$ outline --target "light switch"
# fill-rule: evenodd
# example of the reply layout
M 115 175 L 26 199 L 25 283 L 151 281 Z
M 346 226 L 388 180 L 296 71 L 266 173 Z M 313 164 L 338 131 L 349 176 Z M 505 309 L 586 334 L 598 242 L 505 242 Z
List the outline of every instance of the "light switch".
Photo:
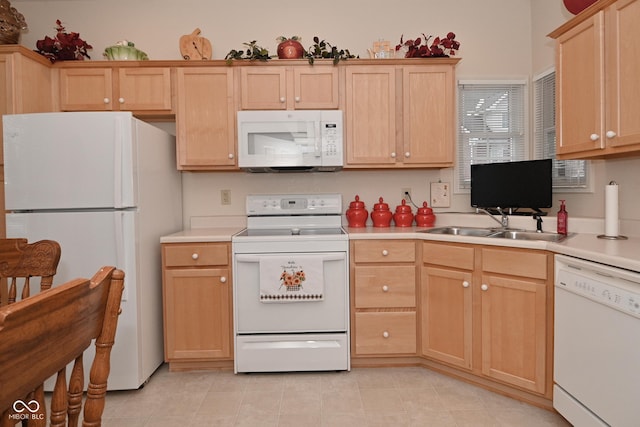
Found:
M 431 182 L 431 207 L 450 207 L 450 187 L 449 183 L 443 182 Z

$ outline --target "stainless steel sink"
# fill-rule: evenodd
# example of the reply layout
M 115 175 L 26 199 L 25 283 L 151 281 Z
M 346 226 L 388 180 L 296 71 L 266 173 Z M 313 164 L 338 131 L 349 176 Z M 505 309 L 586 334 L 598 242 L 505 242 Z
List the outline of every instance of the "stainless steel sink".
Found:
M 529 231 L 521 230 L 507 230 L 496 228 L 463 227 L 453 226 L 448 226 L 424 230 L 421 232 L 432 234 L 454 235 L 495 238 L 502 238 L 516 240 L 528 240 L 537 241 L 558 242 L 563 240 L 570 236 L 554 233 Z
M 507 230 L 503 231 L 500 231 L 490 236 L 490 237 L 511 239 L 516 240 L 529 240 L 540 241 L 557 242 L 561 241 L 565 239 L 570 236 L 561 234 L 544 232 L 526 231 L 520 231 Z
M 488 237 L 494 234 L 500 230 L 489 228 L 463 227 L 450 226 L 446 227 L 441 227 L 425 230 L 421 232 L 432 234 L 441 234 L 452 235 L 469 236 L 484 237 Z

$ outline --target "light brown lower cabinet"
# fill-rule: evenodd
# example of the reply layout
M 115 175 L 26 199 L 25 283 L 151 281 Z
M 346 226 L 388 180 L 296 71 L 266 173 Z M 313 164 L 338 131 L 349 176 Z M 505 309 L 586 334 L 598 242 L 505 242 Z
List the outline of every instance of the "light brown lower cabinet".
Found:
M 204 243 L 196 244 L 168 243 L 162 245 L 163 271 L 163 293 L 165 361 L 169 363 L 171 370 L 198 368 L 232 366 L 230 362 L 233 358 L 232 335 L 232 288 L 230 262 L 230 243 Z
M 416 242 L 407 240 L 357 240 L 351 242 L 351 246 L 352 348 L 352 357 L 373 356 L 416 355 L 417 348 L 416 341 Z
M 423 264 L 421 282 L 421 353 L 424 357 L 524 390 L 550 398 L 552 382 L 552 314 L 553 256 L 546 251 L 423 242 Z

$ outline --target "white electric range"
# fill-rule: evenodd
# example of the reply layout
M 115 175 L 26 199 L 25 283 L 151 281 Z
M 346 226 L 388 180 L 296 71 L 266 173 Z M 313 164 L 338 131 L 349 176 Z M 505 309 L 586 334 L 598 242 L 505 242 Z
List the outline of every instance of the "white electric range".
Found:
M 342 215 L 342 198 L 340 194 L 276 194 L 272 195 L 249 195 L 246 200 L 247 228 L 232 237 L 235 353 L 235 372 L 318 371 L 350 369 L 349 331 L 349 283 L 348 279 L 349 245 L 348 237 L 341 225 Z

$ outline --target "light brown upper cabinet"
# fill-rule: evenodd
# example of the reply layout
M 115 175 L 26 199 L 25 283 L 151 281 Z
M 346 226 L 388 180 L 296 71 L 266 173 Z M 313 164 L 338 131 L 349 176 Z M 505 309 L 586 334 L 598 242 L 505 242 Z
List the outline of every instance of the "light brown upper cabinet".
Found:
M 637 71 L 640 67 L 640 51 L 638 45 L 640 38 L 640 0 L 610 0 L 598 2 L 550 34 L 556 41 L 557 150 L 558 158 L 571 159 L 613 156 L 640 151 L 640 82 Z
M 172 114 L 172 96 L 171 71 L 169 67 L 124 67 L 120 68 L 102 67 L 74 67 L 58 69 L 59 81 L 59 107 L 61 111 L 133 111 L 140 115 L 163 115 Z
M 202 67 L 178 68 L 176 74 L 177 109 L 176 116 L 176 137 L 178 170 L 223 170 L 236 169 L 235 117 L 236 113 L 233 90 L 233 68 L 226 66 L 221 67 Z
M 345 100 L 343 108 L 345 112 L 346 168 L 392 168 L 445 167 L 452 166 L 454 162 L 455 132 L 455 66 L 459 60 L 446 58 L 433 58 L 418 65 L 410 65 L 404 60 L 383 65 L 350 65 L 345 67 Z
M 258 64 L 254 66 L 245 66 L 239 67 L 240 83 L 240 107 L 244 110 L 281 110 L 304 109 L 337 109 L 339 105 L 338 68 L 331 63 L 322 63 L 318 61 L 313 65 L 306 65 L 298 60 L 296 66 L 273 66 L 269 64 Z

